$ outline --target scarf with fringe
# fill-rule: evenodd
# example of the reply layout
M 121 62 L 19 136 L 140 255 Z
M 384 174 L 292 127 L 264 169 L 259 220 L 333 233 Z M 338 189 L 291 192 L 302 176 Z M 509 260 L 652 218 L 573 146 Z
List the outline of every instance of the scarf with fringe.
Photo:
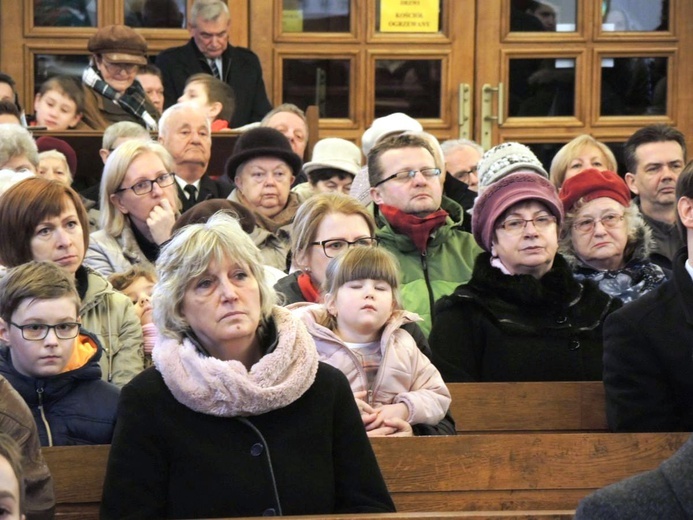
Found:
M 83 71 L 82 79 L 84 83 L 97 93 L 119 105 L 127 112 L 141 119 L 145 122 L 146 126 L 149 131 L 155 131 L 159 129 L 156 120 L 146 111 L 146 94 L 140 83 L 136 79 L 133 83 L 124 93 L 118 92 L 102 79 L 98 71 L 92 67 L 88 67 Z

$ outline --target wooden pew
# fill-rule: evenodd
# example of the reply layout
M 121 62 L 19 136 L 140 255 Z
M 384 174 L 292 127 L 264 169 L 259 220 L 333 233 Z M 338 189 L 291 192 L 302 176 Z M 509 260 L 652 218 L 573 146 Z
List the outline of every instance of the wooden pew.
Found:
M 538 518 L 568 518 L 581 498 L 599 488 L 627 477 L 656 467 L 675 452 L 686 440 L 690 434 L 678 433 L 636 434 L 582 433 L 578 434 L 516 433 L 496 433 L 492 434 L 442 437 L 373 439 L 372 444 L 392 497 L 400 513 L 417 513 L 413 516 L 394 515 L 389 519 L 424 518 L 420 512 L 437 513 L 427 518 Z M 58 519 L 86 519 L 97 518 L 109 446 L 47 447 L 43 451 L 54 478 Z M 472 516 L 464 516 L 460 512 L 467 512 Z
M 103 132 L 91 130 L 75 130 L 60 132 L 51 132 L 29 128 L 36 139 L 43 135 L 48 135 L 65 140 L 76 151 L 78 166 L 78 171 L 75 177 L 74 187 L 77 191 L 81 191 L 100 182 L 103 165 L 99 152 L 102 142 Z M 225 174 L 225 164 L 232 152 L 240 133 L 234 132 L 217 132 L 212 135 L 212 150 L 207 172 L 211 177 L 217 177 Z M 308 161 L 311 156 L 313 146 L 319 139 L 319 115 L 317 106 L 308 106 L 306 111 L 309 133 L 309 137 L 304 160 Z M 152 134 L 153 139 L 157 138 L 156 134 Z
M 606 417 L 604 388 L 601 380 L 587 382 L 520 382 L 498 383 L 449 383 L 448 387 L 452 395 L 451 413 L 456 422 L 457 433 L 510 431 L 593 432 L 608 431 Z

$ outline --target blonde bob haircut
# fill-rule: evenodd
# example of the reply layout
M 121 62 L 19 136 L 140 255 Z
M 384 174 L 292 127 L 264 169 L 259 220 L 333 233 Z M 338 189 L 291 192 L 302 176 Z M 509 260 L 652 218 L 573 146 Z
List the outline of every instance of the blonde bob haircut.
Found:
M 307 252 L 316 238 L 317 232 L 325 217 L 331 214 L 360 215 L 367 224 L 370 236 L 375 236 L 375 224 L 373 218 L 365 206 L 353 197 L 337 193 L 320 193 L 311 197 L 301 204 L 295 215 L 291 236 L 292 266 L 299 269 L 306 259 Z
M 606 160 L 606 162 L 601 169 L 617 172 L 617 162 L 615 156 L 608 146 L 587 134 L 582 134 L 564 145 L 556 154 L 551 162 L 550 171 L 550 180 L 558 190 L 564 181 L 570 164 L 586 146 L 593 146 L 600 150 Z
M 393 310 L 401 308 L 401 296 L 399 286 L 399 263 L 394 255 L 384 248 L 376 247 L 357 246 L 350 249 L 330 261 L 326 269 L 325 279 L 322 287 L 326 306 L 335 299 L 338 291 L 345 284 L 352 281 L 370 279 L 385 282 L 391 286 L 393 299 Z M 336 326 L 336 318 L 326 311 L 323 316 L 317 317 L 320 324 L 334 330 Z
M 268 321 L 278 297 L 266 277 L 261 255 L 248 234 L 243 231 L 235 216 L 228 212 L 217 212 L 205 223 L 187 225 L 178 230 L 162 249 L 156 263 L 158 280 L 154 289 L 152 300 L 154 322 L 162 335 L 179 340 L 190 331 L 190 327 L 182 314 L 182 304 L 186 290 L 201 276 L 206 272 L 211 262 L 222 262 L 231 258 L 241 267 L 248 270 L 257 281 L 260 294 L 262 325 Z
M 174 161 L 169 152 L 159 143 L 153 141 L 131 140 L 118 146 L 109 156 L 105 164 L 101 182 L 100 192 L 101 226 L 108 234 L 115 237 L 121 235 L 127 224 L 125 216 L 115 207 L 110 196 L 115 194 L 120 187 L 132 162 L 142 154 L 150 152 L 158 156 L 161 160 L 167 172 L 174 172 Z M 176 209 L 180 211 L 180 201 Z

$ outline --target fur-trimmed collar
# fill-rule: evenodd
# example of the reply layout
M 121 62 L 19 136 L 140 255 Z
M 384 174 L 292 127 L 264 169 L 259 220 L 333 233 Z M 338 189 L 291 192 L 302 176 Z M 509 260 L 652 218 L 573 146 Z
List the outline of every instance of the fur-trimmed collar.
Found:
M 582 285 L 575 281 L 567 263 L 560 254 L 556 255 L 551 269 L 541 278 L 537 279 L 530 275 L 506 275 L 499 269 L 491 265 L 491 255 L 487 252 L 483 252 L 477 257 L 471 279 L 467 285 L 480 294 L 488 294 L 494 298 L 501 295 L 504 300 L 521 305 L 531 305 L 541 307 L 551 307 L 569 304 L 579 299 L 582 293 Z M 454 293 L 466 292 L 466 286 L 462 285 Z
M 206 357 L 189 338 L 184 338 L 182 343 L 175 339 L 161 339 L 153 349 L 153 361 L 176 400 L 194 411 L 220 417 L 255 416 L 287 406 L 302 396 L 312 385 L 317 372 L 318 356 L 315 344 L 302 323 L 283 307 L 274 306 L 272 316 L 277 332 L 276 347 L 268 352 L 248 371 L 240 361 L 225 361 L 212 357 Z
M 637 228 L 635 239 L 627 244 L 625 253 L 627 265 L 637 262 L 649 261 L 651 253 L 655 250 L 655 243 L 651 229 L 644 223 Z M 565 259 L 572 270 L 574 270 L 579 267 L 587 267 L 577 256 L 572 244 L 568 247 L 562 247 L 560 253 Z

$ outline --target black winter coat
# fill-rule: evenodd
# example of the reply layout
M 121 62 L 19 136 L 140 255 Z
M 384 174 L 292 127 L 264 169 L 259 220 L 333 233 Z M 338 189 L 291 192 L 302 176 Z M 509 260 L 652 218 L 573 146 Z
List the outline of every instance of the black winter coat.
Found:
M 693 431 L 693 281 L 685 266 L 688 255 L 684 247 L 674 257 L 672 278 L 654 290 L 610 316 L 605 325 L 604 336 L 604 377 L 608 421 L 611 430 L 640 432 L 661 431 Z
M 97 351 L 84 365 L 79 368 L 53 376 L 42 378 L 33 378 L 20 374 L 12 363 L 9 347 L 3 347 L 0 353 L 0 372 L 12 385 L 27 403 L 35 420 L 42 446 L 110 444 L 114 430 L 120 389 L 115 385 L 101 380 L 102 373 L 99 364 L 102 348 L 96 337 L 81 329 L 81 336 L 87 336 L 97 347 Z
M 591 282 L 580 283 L 573 278 L 570 268 L 560 255 L 556 255 L 552 269 L 540 279 L 527 275 L 508 275 L 490 265 L 491 255 L 485 251 L 477 257 L 472 277 L 468 284 L 459 286 L 452 295 L 441 298 L 436 306 L 436 316 L 429 340 L 433 354 L 433 361 L 447 382 L 482 381 L 565 381 L 602 380 L 602 326 L 607 315 L 620 306 L 620 302 L 603 293 Z
M 359 416 L 351 390 L 345 376 L 333 367 L 320 363 L 315 380 L 307 392 L 288 406 L 253 417 L 219 417 L 197 412 L 178 402 L 166 385 L 160 373 L 151 366 L 122 389 L 120 409 L 128 412 L 120 414 L 109 459 L 101 511 L 101 519 L 168 518 L 206 518 L 275 515 L 281 510 L 284 515 L 298 515 L 395 511 Z

